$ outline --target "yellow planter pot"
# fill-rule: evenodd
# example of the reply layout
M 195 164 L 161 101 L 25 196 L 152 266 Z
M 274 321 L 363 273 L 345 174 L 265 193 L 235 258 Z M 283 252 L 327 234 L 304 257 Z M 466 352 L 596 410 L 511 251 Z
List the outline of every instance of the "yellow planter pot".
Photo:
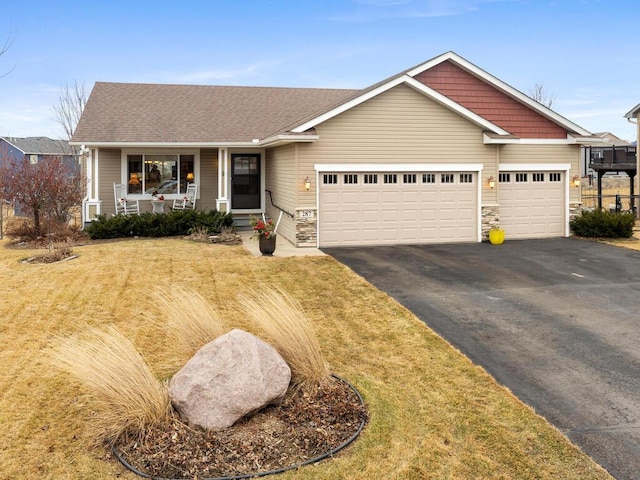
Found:
M 495 245 L 499 245 L 503 243 L 504 242 L 505 234 L 504 230 L 500 229 L 491 229 L 489 232 L 489 240 L 491 244 Z

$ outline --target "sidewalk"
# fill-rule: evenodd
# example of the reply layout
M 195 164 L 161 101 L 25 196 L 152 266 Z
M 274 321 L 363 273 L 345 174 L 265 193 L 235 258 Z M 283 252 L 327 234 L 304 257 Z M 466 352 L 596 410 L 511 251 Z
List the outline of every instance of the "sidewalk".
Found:
M 317 248 L 309 247 L 305 247 L 297 248 L 282 236 L 277 236 L 276 247 L 273 257 L 309 256 L 323 256 L 326 255 Z M 259 243 L 257 238 L 251 238 L 253 231 L 239 231 L 238 233 L 242 238 L 244 247 L 254 256 L 262 256 L 259 250 Z

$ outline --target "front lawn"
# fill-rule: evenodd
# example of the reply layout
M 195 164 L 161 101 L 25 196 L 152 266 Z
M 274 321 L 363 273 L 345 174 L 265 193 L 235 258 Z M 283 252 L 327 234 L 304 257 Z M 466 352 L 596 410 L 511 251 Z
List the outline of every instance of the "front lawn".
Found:
M 8 249 L 0 241 L 0 366 L 0 479 L 86 479 L 139 478 L 122 468 L 103 445 L 96 443 L 86 428 L 93 415 L 80 387 L 70 378 L 49 366 L 50 349 L 57 337 L 77 334 L 89 327 L 113 325 L 131 338 L 159 378 L 166 378 L 179 368 L 170 342 L 161 326 L 164 314 L 152 295 L 157 287 L 181 287 L 195 290 L 211 302 L 230 326 L 249 328 L 249 322 L 239 314 L 237 295 L 267 285 L 283 288 L 301 303 L 314 326 L 332 371 L 356 385 L 369 407 L 370 421 L 359 439 L 333 459 L 273 478 L 284 479 L 490 479 L 599 479 L 612 478 L 555 429 L 396 302 L 329 257 L 255 258 L 242 247 L 197 243 L 179 239 L 134 239 L 73 247 L 79 258 L 58 264 L 36 265 L 18 262 L 35 252 Z

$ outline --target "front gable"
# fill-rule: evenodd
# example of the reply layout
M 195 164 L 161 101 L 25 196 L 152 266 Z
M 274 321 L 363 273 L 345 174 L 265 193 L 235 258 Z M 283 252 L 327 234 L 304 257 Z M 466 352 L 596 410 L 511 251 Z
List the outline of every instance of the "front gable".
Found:
M 412 162 L 426 161 L 439 162 L 464 162 L 491 161 L 494 150 L 483 143 L 483 127 L 468 119 L 407 84 L 401 83 L 378 95 L 317 125 L 315 129 L 319 136 L 319 141 L 301 147 L 303 151 L 311 153 L 314 163 L 353 162 L 357 163 Z
M 447 60 L 416 75 L 415 79 L 441 93 L 454 101 L 518 137 L 525 138 L 566 139 L 567 130 L 556 123 L 551 121 L 529 107 L 524 105 L 493 86 L 457 66 L 451 60 Z

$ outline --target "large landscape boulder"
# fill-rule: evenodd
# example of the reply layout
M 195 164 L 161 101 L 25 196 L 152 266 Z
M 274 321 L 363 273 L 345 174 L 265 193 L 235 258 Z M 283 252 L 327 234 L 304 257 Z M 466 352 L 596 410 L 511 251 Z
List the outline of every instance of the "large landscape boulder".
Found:
M 291 378 L 290 368 L 275 349 L 265 342 L 251 334 L 241 330 L 235 329 L 202 347 L 196 354 L 170 381 L 170 397 L 174 407 L 190 426 L 196 426 L 208 430 L 222 430 L 228 428 L 241 418 L 266 406 L 280 401 L 286 392 Z

